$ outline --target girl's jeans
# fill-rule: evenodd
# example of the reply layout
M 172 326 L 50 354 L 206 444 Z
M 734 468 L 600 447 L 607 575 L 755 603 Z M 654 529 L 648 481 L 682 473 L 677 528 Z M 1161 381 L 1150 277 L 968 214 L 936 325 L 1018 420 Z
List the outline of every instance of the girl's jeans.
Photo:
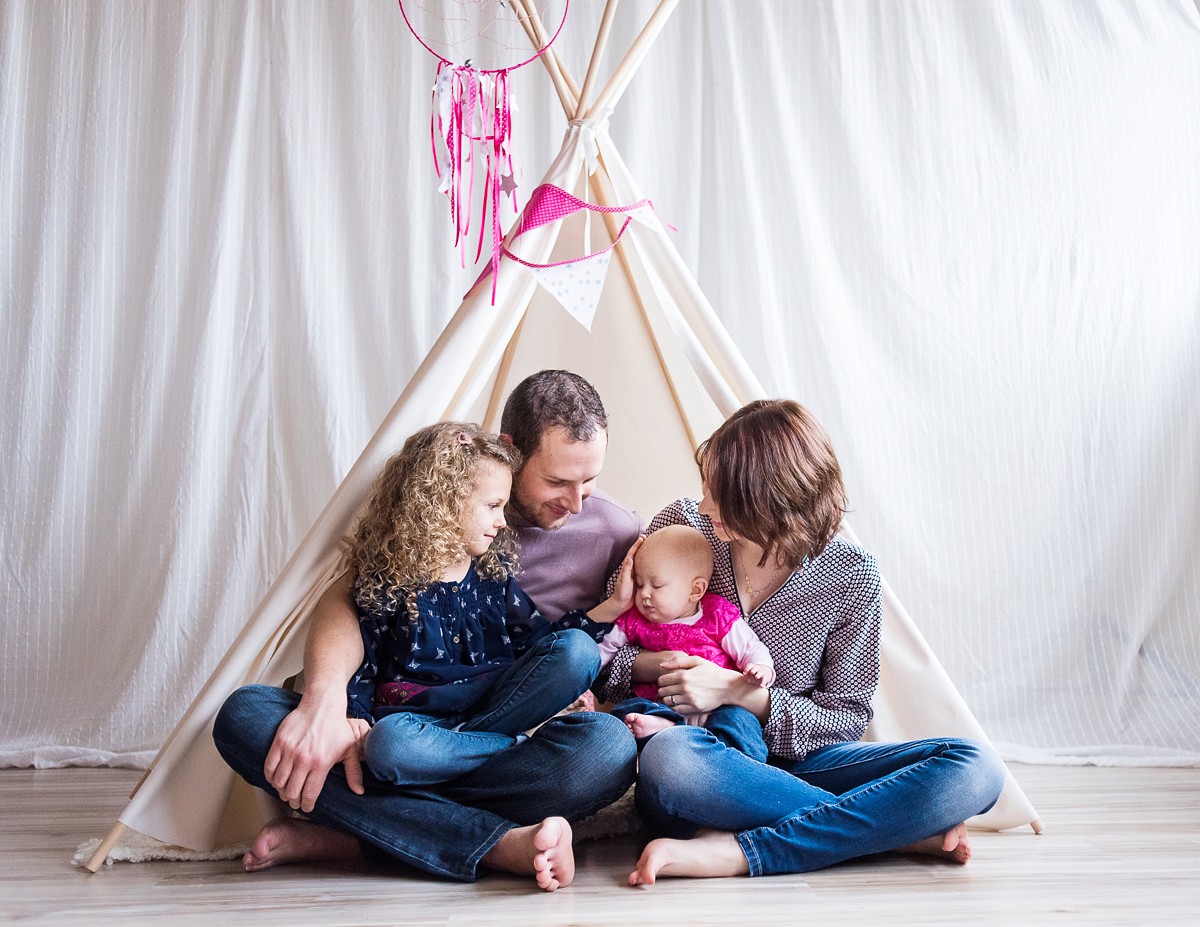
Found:
M 491 757 L 514 746 L 523 732 L 538 726 L 585 691 L 600 667 L 597 645 L 580 629 L 559 630 L 542 638 L 502 673 L 484 698 L 467 714 L 449 717 L 406 711 L 390 713 L 376 722 L 365 739 L 365 759 L 374 777 L 401 786 L 434 784 L 454 779 L 479 767 Z
M 733 832 L 748 860 L 751 875 L 812 871 L 854 857 L 892 850 L 940 834 L 991 807 L 1000 794 L 1006 771 L 992 748 L 963 739 L 934 739 L 903 743 L 842 743 L 816 749 L 801 760 L 771 759 L 770 766 L 752 759 L 702 728 L 678 726 L 653 735 L 642 748 L 636 801 L 643 820 L 661 836 L 691 837 L 699 827 Z

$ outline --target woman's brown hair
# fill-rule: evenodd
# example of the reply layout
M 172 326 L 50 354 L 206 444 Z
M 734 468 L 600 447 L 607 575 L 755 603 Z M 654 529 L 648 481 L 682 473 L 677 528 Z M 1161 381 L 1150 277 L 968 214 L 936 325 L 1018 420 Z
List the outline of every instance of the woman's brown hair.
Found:
M 762 547 L 766 555 L 772 555 L 793 568 L 821 552 L 837 532 L 847 506 L 840 467 L 826 431 L 804 407 L 792 400 L 757 400 L 746 405 L 727 419 L 697 450 L 696 459 L 707 493 L 719 510 L 723 521 L 733 533 Z

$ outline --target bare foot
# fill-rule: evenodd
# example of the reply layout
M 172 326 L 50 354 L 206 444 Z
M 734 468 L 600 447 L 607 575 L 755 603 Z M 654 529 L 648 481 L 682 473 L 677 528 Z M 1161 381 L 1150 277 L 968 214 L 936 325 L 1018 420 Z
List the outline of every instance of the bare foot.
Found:
M 675 722 L 663 717 L 634 713 L 625 715 L 624 722 L 635 738 L 640 739 L 645 738 L 671 727 L 675 726 Z
M 570 884 L 574 875 L 574 863 L 571 826 L 562 817 L 548 817 L 539 824 L 511 829 L 499 841 L 482 859 L 483 864 L 493 869 L 524 875 L 532 872 L 539 887 L 549 893 Z
M 735 836 L 731 832 L 703 830 L 690 840 L 656 839 L 647 845 L 628 881 L 629 886 L 653 885 L 659 876 L 704 878 L 746 875 L 750 872 L 748 862 Z
M 935 836 L 900 848 L 895 852 L 928 855 L 949 860 L 963 866 L 970 860 L 972 853 L 967 829 L 965 823 L 960 823 L 940 836 Z
M 265 825 L 242 858 L 244 869 L 250 873 L 289 863 L 309 861 L 349 861 L 362 858 L 357 839 L 334 829 L 306 821 L 290 818 L 278 818 Z

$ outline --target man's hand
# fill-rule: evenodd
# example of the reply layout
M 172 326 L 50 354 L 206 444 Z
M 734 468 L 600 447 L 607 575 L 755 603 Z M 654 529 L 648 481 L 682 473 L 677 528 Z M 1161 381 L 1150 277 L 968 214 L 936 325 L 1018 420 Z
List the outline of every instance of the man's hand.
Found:
M 623 559 L 613 591 L 611 598 L 620 603 L 621 611 L 625 611 L 632 607 L 635 592 L 634 575 L 634 561 L 637 553 L 645 540 L 644 536 L 638 538 L 631 546 Z
M 623 559 L 612 594 L 607 599 L 588 611 L 588 616 L 597 623 L 612 624 L 622 614 L 633 607 L 635 588 L 633 574 L 633 565 L 634 559 L 645 538 L 639 537 L 633 544 Z
M 339 762 L 343 764 L 348 785 L 355 794 L 364 794 L 360 752 L 366 722 L 346 718 L 344 704 L 321 708 L 309 708 L 303 702 L 285 718 L 278 729 L 264 766 L 264 773 L 268 782 L 293 809 L 311 812 L 331 768 Z

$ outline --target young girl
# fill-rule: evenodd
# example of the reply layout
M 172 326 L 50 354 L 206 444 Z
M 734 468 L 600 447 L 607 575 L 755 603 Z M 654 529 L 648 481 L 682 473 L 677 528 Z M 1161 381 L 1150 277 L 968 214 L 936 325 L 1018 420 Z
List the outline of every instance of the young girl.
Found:
M 585 690 L 599 668 L 596 644 L 580 630 L 553 631 L 513 578 L 514 559 L 503 514 L 520 454 L 474 425 L 450 422 L 430 426 L 412 435 L 385 468 L 348 544 L 365 659 L 348 684 L 348 704 L 368 767 L 376 778 L 399 785 L 429 785 L 467 773 L 572 702 Z
M 703 534 L 690 526 L 668 525 L 645 537 L 633 560 L 634 606 L 619 617 L 600 645 L 601 667 L 605 667 L 623 646 L 633 644 L 655 652 L 676 651 L 703 658 L 724 668 L 736 668 L 752 684 L 768 688 L 776 678 L 770 653 L 731 602 L 707 591 L 713 566 L 712 550 Z M 758 721 L 736 706 L 722 706 L 714 711 L 684 714 L 674 711 L 672 695 L 660 702 L 657 683 L 633 684 L 634 698 L 624 700 L 612 708 L 639 741 L 679 723 L 707 727 L 721 741 L 761 760 L 768 754 Z

